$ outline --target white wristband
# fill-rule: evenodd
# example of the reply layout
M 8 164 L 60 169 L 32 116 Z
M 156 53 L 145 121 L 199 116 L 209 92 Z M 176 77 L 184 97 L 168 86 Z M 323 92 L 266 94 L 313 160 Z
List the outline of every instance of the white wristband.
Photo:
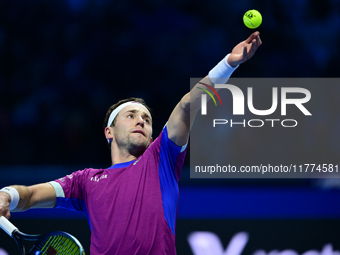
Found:
M 219 62 L 209 73 L 209 79 L 215 84 L 225 84 L 228 80 L 232 73 L 236 70 L 239 65 L 235 67 L 231 67 L 227 62 L 227 60 L 230 55 L 229 53 L 228 55 Z
M 10 206 L 10 210 L 14 210 L 17 206 L 19 202 L 20 198 L 18 191 L 15 188 L 11 187 L 5 187 L 0 190 L 2 192 L 4 192 L 10 195 L 11 199 Z

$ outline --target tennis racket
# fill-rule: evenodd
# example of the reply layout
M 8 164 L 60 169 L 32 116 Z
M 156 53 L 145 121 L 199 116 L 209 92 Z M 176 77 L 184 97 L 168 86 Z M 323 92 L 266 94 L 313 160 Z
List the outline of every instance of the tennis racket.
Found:
M 74 255 L 84 255 L 85 253 L 83 248 L 79 241 L 74 237 L 68 233 L 64 232 L 57 231 L 42 235 L 34 235 L 26 234 L 21 232 L 8 220 L 4 216 L 0 216 L 0 227 L 10 236 L 15 240 L 18 246 L 20 251 L 20 255 L 57 255 L 61 254 Z M 23 240 L 30 241 L 36 242 L 27 254 L 26 249 L 23 243 Z

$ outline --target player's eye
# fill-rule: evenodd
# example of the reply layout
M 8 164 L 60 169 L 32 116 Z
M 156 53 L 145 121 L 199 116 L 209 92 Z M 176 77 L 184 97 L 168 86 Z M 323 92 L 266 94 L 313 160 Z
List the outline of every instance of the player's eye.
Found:
M 151 124 L 151 121 L 150 117 L 146 116 L 145 117 L 144 115 L 143 120 L 145 123 Z

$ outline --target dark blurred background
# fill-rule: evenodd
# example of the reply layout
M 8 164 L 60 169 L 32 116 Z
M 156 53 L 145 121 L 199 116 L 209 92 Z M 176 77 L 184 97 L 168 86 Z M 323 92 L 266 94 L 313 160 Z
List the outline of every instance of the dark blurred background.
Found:
M 259 28 L 263 44 L 252 59 L 235 71 L 233 77 L 302 77 L 335 78 L 339 76 L 340 0 L 309 1 L 305 0 L 242 0 L 238 1 L 164 0 L 129 1 L 83 0 L 0 0 L 0 186 L 15 184 L 31 184 L 49 181 L 86 167 L 103 168 L 110 166 L 110 155 L 103 131 L 103 122 L 107 109 L 118 100 L 133 96 L 142 97 L 153 110 L 154 136 L 158 135 L 175 105 L 190 88 L 190 78 L 203 77 L 238 43 L 246 38 L 254 31 L 245 27 L 242 20 L 243 15 L 247 10 L 258 9 L 263 17 L 263 23 Z M 306 246 L 291 244 L 281 236 L 276 239 L 283 243 L 274 247 L 264 244 L 244 252 L 250 255 L 257 248 L 268 250 L 292 248 L 300 253 L 312 249 L 321 250 L 325 242 L 331 242 L 339 250 L 340 244 L 332 241 L 332 236 L 338 235 L 340 224 L 339 191 L 340 179 L 316 180 L 195 180 L 189 178 L 189 156 L 187 158 L 180 184 L 182 190 L 178 215 L 177 234 L 178 254 L 192 254 L 185 237 L 191 232 L 201 230 L 219 232 L 225 249 L 230 238 L 237 232 L 248 231 L 251 237 L 265 231 L 274 231 L 283 225 L 300 226 L 299 231 L 285 232 L 285 236 L 298 233 L 304 237 Z M 319 145 L 338 150 L 340 112 L 336 110 L 339 103 L 338 96 L 329 90 L 325 97 L 325 115 L 332 111 L 332 133 L 327 123 L 310 135 L 317 135 L 323 142 Z M 37 231 L 48 231 L 37 218 L 67 219 L 78 227 L 87 248 L 89 244 L 89 233 L 84 216 L 38 210 L 37 213 L 21 213 L 13 215 L 12 219 L 22 226 L 30 219 L 41 227 Z M 6 248 L 8 238 L 1 232 L 0 247 Z M 314 226 L 319 226 L 314 230 L 304 231 L 305 225 Z M 319 244 L 313 239 L 314 235 L 322 236 Z M 260 230 L 262 225 L 271 226 L 270 230 Z M 251 227 L 257 220 L 262 220 L 263 224 Z M 206 194 L 217 192 L 213 199 Z M 327 225 L 329 229 L 321 231 L 322 227 Z M 55 226 L 63 226 L 56 220 Z M 221 226 L 225 226 L 226 231 L 220 230 Z

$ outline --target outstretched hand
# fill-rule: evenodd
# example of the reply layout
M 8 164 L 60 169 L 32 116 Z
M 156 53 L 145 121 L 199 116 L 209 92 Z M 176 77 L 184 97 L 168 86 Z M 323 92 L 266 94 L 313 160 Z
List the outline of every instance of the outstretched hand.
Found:
M 234 67 L 245 62 L 252 57 L 255 53 L 259 46 L 261 46 L 262 42 L 260 38 L 260 33 L 257 31 L 252 34 L 244 41 L 243 41 L 234 47 L 227 61 L 230 66 Z

